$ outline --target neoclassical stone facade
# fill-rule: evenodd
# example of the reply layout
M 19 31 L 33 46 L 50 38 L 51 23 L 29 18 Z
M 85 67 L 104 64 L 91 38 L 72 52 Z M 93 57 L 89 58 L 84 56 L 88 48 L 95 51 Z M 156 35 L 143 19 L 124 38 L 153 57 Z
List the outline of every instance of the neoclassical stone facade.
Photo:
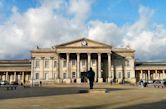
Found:
M 135 66 L 136 80 L 139 81 L 140 79 L 145 80 L 161 80 L 166 79 L 166 62 L 137 62 L 136 61 Z
M 135 73 L 135 69 L 134 62 L 135 64 L 134 53 L 135 51 L 129 48 L 114 48 L 110 45 L 109 45 L 91 40 L 89 39 L 84 38 L 62 44 L 54 46 L 51 48 L 37 48 L 31 51 L 32 53 L 31 73 L 32 75 L 33 81 L 54 81 L 60 83 L 72 83 L 77 82 L 75 83 L 87 82 L 86 73 L 89 69 L 91 66 L 95 72 L 95 81 L 100 83 L 114 81 L 119 83 L 125 81 L 129 82 L 134 83 L 136 82 Z
M 15 81 L 16 81 L 20 84 L 23 83 L 30 82 L 31 78 L 31 61 L 29 60 L 0 60 L 0 80 L 5 80 L 10 82 Z
M 95 82 L 101 83 L 108 82 L 108 83 L 112 81 L 118 83 L 125 83 L 123 82 L 131 83 L 135 83 L 142 79 L 143 80 L 161 80 L 166 79 L 166 62 L 135 62 L 135 50 L 128 48 L 115 48 L 110 45 L 92 40 L 84 38 L 76 40 L 70 42 L 54 46 L 50 48 L 41 48 L 37 47 L 31 51 L 31 60 L 0 60 L 0 80 L 6 80 L 10 82 L 15 81 L 21 83 L 30 82 L 33 84 L 41 82 L 44 83 L 81 83 L 88 82 L 86 75 L 86 73 L 91 66 L 95 73 Z

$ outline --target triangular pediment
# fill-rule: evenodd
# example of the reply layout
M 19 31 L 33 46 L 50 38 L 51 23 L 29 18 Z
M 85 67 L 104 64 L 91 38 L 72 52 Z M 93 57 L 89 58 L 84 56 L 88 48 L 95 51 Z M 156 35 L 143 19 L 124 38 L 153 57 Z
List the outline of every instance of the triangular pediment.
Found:
M 56 46 L 56 48 L 61 47 L 101 47 L 112 48 L 112 46 L 104 43 L 99 42 L 85 38 L 83 38 L 69 42 L 61 44 Z

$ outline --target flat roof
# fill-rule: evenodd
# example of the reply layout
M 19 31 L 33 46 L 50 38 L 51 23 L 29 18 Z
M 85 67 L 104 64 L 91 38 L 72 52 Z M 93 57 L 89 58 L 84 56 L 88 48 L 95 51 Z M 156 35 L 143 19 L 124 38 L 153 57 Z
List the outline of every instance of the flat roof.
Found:
M 135 66 L 166 66 L 166 62 L 135 62 Z
M 0 60 L 0 66 L 3 67 L 12 67 L 10 66 L 15 67 L 19 66 L 22 67 L 20 66 L 25 67 L 23 66 L 27 67 L 25 66 L 30 67 L 31 65 L 31 60 L 26 59 L 24 60 Z

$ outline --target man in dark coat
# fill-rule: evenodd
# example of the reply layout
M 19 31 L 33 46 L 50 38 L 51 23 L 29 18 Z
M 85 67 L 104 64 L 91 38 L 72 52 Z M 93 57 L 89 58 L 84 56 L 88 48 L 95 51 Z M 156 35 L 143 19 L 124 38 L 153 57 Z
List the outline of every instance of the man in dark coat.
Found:
M 93 85 L 94 81 L 95 73 L 90 66 L 90 69 L 87 73 L 87 77 L 89 80 L 90 89 L 93 89 Z

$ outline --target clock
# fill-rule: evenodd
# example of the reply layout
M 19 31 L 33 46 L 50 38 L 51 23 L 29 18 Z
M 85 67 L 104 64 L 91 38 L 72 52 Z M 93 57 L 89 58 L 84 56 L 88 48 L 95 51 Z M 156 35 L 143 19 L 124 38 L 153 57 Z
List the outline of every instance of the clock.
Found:
M 86 40 L 84 40 L 81 42 L 82 46 L 87 46 L 87 44 L 88 44 Z

